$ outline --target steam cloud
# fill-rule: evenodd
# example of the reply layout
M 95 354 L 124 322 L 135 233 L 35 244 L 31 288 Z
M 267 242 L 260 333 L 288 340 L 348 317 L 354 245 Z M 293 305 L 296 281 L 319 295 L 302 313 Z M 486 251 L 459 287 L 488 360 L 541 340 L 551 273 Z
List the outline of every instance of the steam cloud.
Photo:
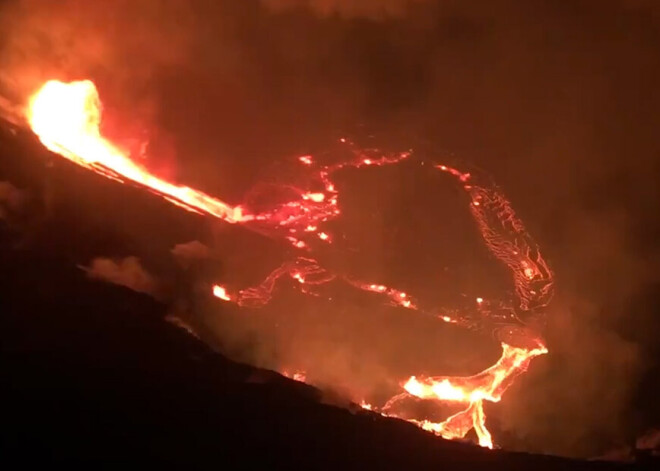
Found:
M 97 258 L 93 260 L 88 267 L 82 267 L 90 278 L 96 279 L 126 287 L 134 291 L 152 295 L 156 295 L 156 290 L 157 284 L 153 277 L 143 268 L 139 260 L 135 257 L 127 257 L 119 260 L 114 260 L 107 258 Z
M 590 457 L 617 440 L 634 441 L 635 392 L 642 371 L 657 371 L 654 330 L 658 326 L 648 291 L 658 284 L 658 202 L 657 124 L 660 120 L 660 69 L 656 63 L 657 1 L 609 0 L 590 8 L 560 2 L 488 0 L 474 1 L 224 1 L 210 2 L 175 0 L 169 2 L 114 0 L 106 2 L 21 0 L 7 3 L 0 12 L 0 95 L 20 104 L 45 78 L 95 78 L 107 103 L 108 118 L 122 123 L 115 131 L 132 137 L 148 127 L 153 148 L 150 164 L 170 169 L 161 155 L 176 151 L 181 180 L 197 183 L 229 200 L 239 201 L 249 184 L 279 172 L 273 161 L 327 142 L 355 124 L 369 123 L 382 136 L 405 136 L 397 143 L 409 148 L 431 140 L 429 157 L 442 158 L 436 148 L 448 149 L 494 174 L 556 271 L 558 294 L 548 319 L 550 356 L 534 361 L 530 371 L 489 414 L 508 435 L 506 447 Z M 365 372 L 360 368 L 388 360 L 406 369 L 398 353 L 419 345 L 421 359 L 438 355 L 432 346 L 424 349 L 427 324 L 392 316 L 377 329 L 360 305 L 342 311 L 303 309 L 298 314 L 282 303 L 278 313 L 288 329 L 270 327 L 253 316 L 223 317 L 216 305 L 198 314 L 208 331 L 205 336 L 251 362 L 274 365 L 302 355 L 314 362 L 324 380 L 338 383 L 363 373 L 369 380 L 383 376 L 374 367 Z M 154 290 L 154 281 L 134 257 L 120 261 L 98 259 L 88 268 L 90 275 L 144 292 Z M 252 242 L 229 249 L 220 233 L 217 250 L 228 272 L 255 283 L 258 275 L 244 268 L 260 258 Z M 375 237 L 369 248 L 377 251 L 391 223 L 375 212 L 367 214 Z M 437 234 L 452 233 L 432 202 L 426 205 Z M 179 260 L 205 250 L 193 244 L 172 251 Z M 374 339 L 358 361 L 351 345 L 365 339 Z M 385 194 L 378 204 L 390 208 L 403 204 Z M 459 354 L 456 368 L 468 367 L 468 347 Z M 357 196 L 366 199 L 378 189 L 365 184 Z M 657 407 L 647 420 L 660 420 Z

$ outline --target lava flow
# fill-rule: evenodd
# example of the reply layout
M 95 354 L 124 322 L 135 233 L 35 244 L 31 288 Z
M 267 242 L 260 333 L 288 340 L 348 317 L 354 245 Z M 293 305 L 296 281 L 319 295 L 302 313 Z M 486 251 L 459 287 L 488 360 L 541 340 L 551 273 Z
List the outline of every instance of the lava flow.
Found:
M 262 211 L 251 211 L 248 205 L 233 206 L 200 191 L 160 179 L 132 160 L 130 155 L 101 135 L 101 104 L 94 84 L 90 81 L 70 82 L 49 81 L 31 98 L 27 113 L 28 122 L 43 144 L 52 151 L 82 166 L 109 178 L 142 186 L 185 209 L 242 225 L 271 237 L 285 240 L 302 254 L 278 267 L 260 285 L 234 290 L 227 286 L 213 285 L 212 292 L 218 299 L 248 308 L 258 308 L 268 303 L 274 294 L 278 280 L 288 276 L 304 293 L 314 294 L 316 287 L 330 282 L 341 283 L 382 298 L 388 304 L 469 328 L 487 324 L 494 325 L 502 346 L 502 356 L 493 366 L 472 376 L 458 377 L 413 375 L 400 381 L 401 391 L 380 407 L 358 399 L 364 408 L 389 416 L 403 418 L 448 439 L 463 438 L 473 428 L 481 446 L 493 447 L 492 438 L 485 424 L 484 401 L 498 402 L 513 379 L 526 370 L 532 358 L 547 353 L 546 347 L 530 321 L 541 317 L 553 294 L 553 276 L 535 243 L 505 197 L 492 185 L 485 185 L 472 175 L 444 165 L 427 166 L 453 176 L 466 192 L 472 216 L 489 251 L 512 272 L 513 296 L 508 300 L 485 300 L 478 297 L 472 310 L 444 312 L 428 307 L 406 292 L 372 281 L 357 280 L 348 274 L 331 272 L 310 255 L 318 244 L 332 244 L 335 236 L 323 226 L 341 215 L 337 185 L 332 181 L 332 174 L 348 167 L 358 168 L 396 164 L 412 157 L 411 151 L 388 155 L 372 150 L 358 150 L 352 147 L 353 160 L 318 167 L 313 156 L 301 156 L 298 161 L 310 174 L 309 184 L 304 188 L 285 186 L 288 198 Z M 462 410 L 441 422 L 406 416 L 398 408 L 404 401 L 419 399 L 463 406 Z M 305 381 L 305 372 L 296 372 L 295 379 Z
M 95 171 L 105 176 L 123 181 L 127 180 L 146 187 L 174 203 L 188 210 L 212 215 L 231 223 L 250 219 L 243 212 L 241 206 L 231 206 L 202 192 L 183 186 L 178 186 L 156 177 L 143 167 L 131 160 L 129 155 L 103 137 L 100 132 L 101 118 L 101 103 L 95 85 L 89 80 L 68 83 L 52 80 L 46 83 L 30 100 L 27 116 L 31 128 L 48 149 L 84 167 Z

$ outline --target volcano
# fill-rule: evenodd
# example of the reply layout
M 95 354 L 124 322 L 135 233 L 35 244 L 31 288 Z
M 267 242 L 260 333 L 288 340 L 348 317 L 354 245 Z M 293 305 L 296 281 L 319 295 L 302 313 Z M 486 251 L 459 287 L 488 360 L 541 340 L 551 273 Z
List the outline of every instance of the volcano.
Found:
M 422 372 L 421 379 L 413 375 L 402 386 L 404 392 L 391 393 L 388 401 L 369 408 L 388 416 L 404 418 L 445 438 L 462 440 L 473 429 L 481 446 L 493 448 L 493 438 L 487 427 L 484 401 L 498 402 L 516 377 L 525 372 L 533 358 L 548 353 L 540 327 L 545 321 L 545 309 L 554 296 L 554 277 L 538 246 L 504 195 L 488 178 L 426 159 L 415 158 L 415 167 L 444 172 L 457 180 L 468 197 L 466 202 L 483 241 L 491 255 L 511 272 L 515 295 L 486 301 L 478 295 L 470 308 L 420 307 L 414 297 L 397 287 L 376 282 L 378 270 L 366 281 L 349 268 L 327 268 L 351 252 L 361 254 L 363 250 L 350 241 L 349 228 L 338 221 L 346 210 L 352 209 L 341 195 L 334 174 L 354 170 L 398 166 L 411 160 L 411 151 L 390 153 L 377 148 L 364 148 L 345 138 L 338 139 L 346 155 L 318 165 L 310 154 L 297 160 L 311 171 L 299 175 L 300 183 L 281 181 L 270 185 L 271 198 L 261 198 L 263 209 L 257 210 L 250 204 L 231 205 L 198 189 L 160 178 L 142 162 L 148 156 L 122 147 L 106 136 L 103 125 L 103 107 L 95 82 L 88 80 L 68 82 L 49 80 L 30 98 L 25 114 L 32 130 L 47 149 L 84 168 L 123 184 L 129 183 L 159 195 L 176 206 L 226 223 L 237 224 L 275 240 L 286 241 L 297 250 L 256 285 L 229 291 L 224 285 L 214 285 L 212 291 L 217 298 L 253 309 L 269 305 L 282 278 L 295 280 L 301 293 L 322 298 L 340 312 L 349 308 L 338 306 L 332 294 L 322 294 L 319 289 L 340 283 L 344 285 L 337 294 L 345 292 L 347 285 L 383 298 L 388 305 L 418 312 L 424 317 L 474 330 L 489 331 L 500 341 L 502 354 L 496 363 L 477 374 L 446 376 Z M 138 291 L 152 290 L 156 285 L 133 257 L 120 261 L 93 260 L 92 276 L 100 269 L 105 279 L 131 287 L 136 276 L 143 281 Z M 460 406 L 444 419 L 402 410 L 401 403 L 432 401 L 441 406 Z M 372 265 L 378 266 L 392 253 L 404 254 L 404 263 L 416 268 L 419 262 L 406 257 L 415 252 L 408 243 L 402 247 L 382 247 Z M 423 229 L 408 217 L 396 217 L 394 221 L 395 231 L 406 228 L 417 246 Z M 372 241 L 387 229 L 364 222 L 365 213 L 351 226 L 370 234 Z M 298 311 L 299 302 L 293 301 L 272 316 L 279 319 L 283 311 Z M 437 261 L 437 243 L 421 252 Z M 380 377 L 383 383 L 396 383 L 396 373 Z M 357 363 L 362 355 L 352 352 L 345 361 Z M 439 221 L 430 210 L 421 212 L 426 220 Z M 328 250 L 337 237 L 341 240 L 340 249 Z M 295 361 L 310 356 L 308 349 L 299 353 Z M 398 172 L 394 181 L 379 185 L 387 188 L 401 178 Z M 445 345 L 449 342 L 435 340 L 427 345 Z M 383 213 L 389 205 L 381 203 L 377 213 Z M 422 201 L 429 200 L 429 191 L 424 189 Z M 359 402 L 366 404 L 363 393 L 357 393 Z M 364 197 L 358 197 L 355 206 L 362 206 Z M 237 247 L 235 242 L 226 241 L 223 246 Z M 398 207 L 402 199 L 398 198 L 391 202 Z M 322 355 L 336 347 L 328 345 Z M 143 214 L 143 219 L 150 220 L 152 214 Z M 262 193 L 254 187 L 248 193 Z M 307 378 L 306 373 L 298 371 L 298 376 Z M 324 310 L 320 304 L 313 311 Z M 433 200 L 437 205 L 445 199 Z M 188 327 L 193 332 L 199 327 Z
M 316 389 L 273 372 L 230 361 L 178 327 L 164 321 L 168 307 L 149 296 L 89 279 L 75 264 L 102 253 L 118 253 L 125 249 L 120 236 L 99 231 L 92 214 L 126 200 L 140 213 L 149 211 L 155 221 L 167 221 L 178 212 L 162 200 L 128 186 L 116 185 L 58 159 L 44 150 L 32 135 L 4 123 L 0 127 L 0 178 L 23 188 L 59 180 L 60 184 L 43 192 L 61 191 L 55 200 L 59 210 L 48 212 L 37 222 L 19 217 L 2 224 L 2 277 L 0 301 L 2 321 L 3 421 L 2 458 L 27 464 L 69 463 L 82 464 L 140 462 L 186 466 L 249 465 L 329 469 L 345 466 L 391 469 L 416 467 L 454 469 L 602 469 L 623 467 L 619 465 L 482 449 L 471 444 L 446 441 L 401 420 L 383 417 L 349 404 L 338 404 Z M 177 238 L 184 229 L 163 222 L 160 245 Z M 97 197 L 92 205 L 76 199 L 72 186 Z M 54 168 L 43 164 L 56 161 Z

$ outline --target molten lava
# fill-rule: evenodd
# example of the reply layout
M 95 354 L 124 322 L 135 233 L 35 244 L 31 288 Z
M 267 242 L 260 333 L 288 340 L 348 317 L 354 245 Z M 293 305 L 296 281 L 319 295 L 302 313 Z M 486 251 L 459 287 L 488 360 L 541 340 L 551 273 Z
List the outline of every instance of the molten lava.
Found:
M 454 176 L 467 194 L 471 213 L 486 245 L 492 254 L 511 271 L 516 303 L 478 298 L 471 312 L 441 312 L 420 307 L 420 303 L 408 293 L 373 281 L 356 280 L 346 274 L 331 272 L 309 255 L 317 244 L 333 244 L 333 234 L 322 226 L 341 215 L 338 190 L 331 178 L 334 173 L 348 167 L 358 168 L 395 164 L 411 157 L 411 151 L 388 155 L 372 150 L 353 150 L 353 160 L 318 167 L 312 155 L 301 156 L 298 160 L 313 176 L 310 188 L 285 187 L 292 197 L 261 212 L 250 212 L 240 205 L 233 206 L 195 189 L 175 184 L 155 176 L 101 134 L 101 105 L 96 88 L 91 81 L 64 83 L 52 80 L 46 83 L 30 100 L 27 117 L 34 132 L 48 149 L 86 168 L 118 181 L 135 183 L 190 211 L 212 216 L 230 223 L 238 223 L 272 237 L 284 240 L 305 253 L 277 268 L 257 286 L 236 290 L 215 284 L 211 291 L 218 299 L 249 308 L 258 308 L 270 302 L 279 279 L 288 276 L 303 293 L 314 293 L 314 287 L 331 282 L 339 282 L 382 298 L 387 304 L 433 317 L 441 321 L 469 327 L 490 322 L 498 325 L 497 333 L 502 345 L 502 356 L 493 366 L 473 376 L 459 377 L 414 375 L 400 382 L 402 391 L 380 407 L 357 398 L 363 408 L 388 416 L 404 418 L 447 439 L 462 438 L 473 428 L 481 446 L 493 447 L 492 438 L 485 424 L 484 401 L 498 402 L 514 378 L 526 370 L 532 358 L 548 352 L 539 334 L 527 326 L 527 320 L 540 313 L 549 303 L 553 293 L 553 277 L 537 246 L 507 200 L 494 186 L 481 183 L 471 175 L 445 165 L 427 166 Z M 422 418 L 405 417 L 396 407 L 406 399 L 420 399 L 459 405 L 465 409 L 438 423 Z M 285 373 L 299 381 L 306 381 L 305 372 Z
M 423 428 L 439 434 L 448 439 L 464 437 L 471 428 L 475 429 L 481 446 L 493 448 L 492 438 L 485 425 L 485 415 L 483 409 L 483 401 L 498 402 L 514 377 L 525 371 L 533 357 L 547 353 L 547 349 L 541 344 L 531 349 L 514 347 L 502 342 L 503 354 L 496 364 L 476 375 L 469 377 L 410 377 L 403 387 L 406 392 L 392 398 L 384 407 L 385 411 L 389 410 L 399 401 L 411 396 L 418 398 L 465 404 L 467 408 L 440 423 L 435 423 L 428 421 L 415 421 Z
M 30 100 L 27 116 L 31 128 L 48 149 L 82 166 L 95 171 L 105 176 L 123 181 L 127 180 L 146 187 L 174 203 L 188 210 L 212 215 L 232 224 L 250 218 L 243 213 L 241 206 L 231 206 L 202 192 L 183 186 L 179 186 L 156 177 L 143 167 L 132 160 L 128 154 L 103 137 L 100 132 L 101 118 L 101 103 L 95 85 L 89 80 L 68 83 L 52 80 L 46 83 Z

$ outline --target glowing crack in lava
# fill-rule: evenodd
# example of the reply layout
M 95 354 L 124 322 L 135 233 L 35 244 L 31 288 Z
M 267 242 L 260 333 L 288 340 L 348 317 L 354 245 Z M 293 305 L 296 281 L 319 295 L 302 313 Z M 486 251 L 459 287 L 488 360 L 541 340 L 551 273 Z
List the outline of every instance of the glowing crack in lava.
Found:
M 388 155 L 378 151 L 352 149 L 352 160 L 319 167 L 311 155 L 299 157 L 299 163 L 312 175 L 306 188 L 286 186 L 287 198 L 262 211 L 249 211 L 244 204 L 233 206 L 200 191 L 160 179 L 132 160 L 130 155 L 101 135 L 101 104 L 94 84 L 90 81 L 70 82 L 48 81 L 30 100 L 26 116 L 31 128 L 49 150 L 106 177 L 143 186 L 178 206 L 231 223 L 237 223 L 270 237 L 283 239 L 301 252 L 299 256 L 277 268 L 260 285 L 238 290 L 215 284 L 211 291 L 218 299 L 248 308 L 257 308 L 269 303 L 279 280 L 287 276 L 305 293 L 315 294 L 314 287 L 331 282 L 340 282 L 380 297 L 388 304 L 469 328 L 489 323 L 497 326 L 496 333 L 502 345 L 502 356 L 493 366 L 472 376 L 460 377 L 414 375 L 400 381 L 401 391 L 380 407 L 361 401 L 362 407 L 388 416 L 404 418 L 447 439 L 463 438 L 473 428 L 481 446 L 493 447 L 492 438 L 485 424 L 484 401 L 497 402 L 516 377 L 527 369 L 531 359 L 548 352 L 537 329 L 553 293 L 553 277 L 537 246 L 504 196 L 492 185 L 483 184 L 473 176 L 448 166 L 432 164 L 427 167 L 452 175 L 467 193 L 471 213 L 486 245 L 492 254 L 511 271 L 514 290 L 514 301 L 476 299 L 473 310 L 444 312 L 420 307 L 420 303 L 406 292 L 375 282 L 354 279 L 348 275 L 329 271 L 310 255 L 318 244 L 333 244 L 333 234 L 322 226 L 341 215 L 338 190 L 331 176 L 346 167 L 360 168 L 396 164 L 411 157 L 411 152 Z M 406 416 L 396 408 L 407 399 L 422 399 L 463 406 L 462 410 L 441 422 Z M 297 372 L 292 376 L 301 382 L 306 380 L 305 372 Z

